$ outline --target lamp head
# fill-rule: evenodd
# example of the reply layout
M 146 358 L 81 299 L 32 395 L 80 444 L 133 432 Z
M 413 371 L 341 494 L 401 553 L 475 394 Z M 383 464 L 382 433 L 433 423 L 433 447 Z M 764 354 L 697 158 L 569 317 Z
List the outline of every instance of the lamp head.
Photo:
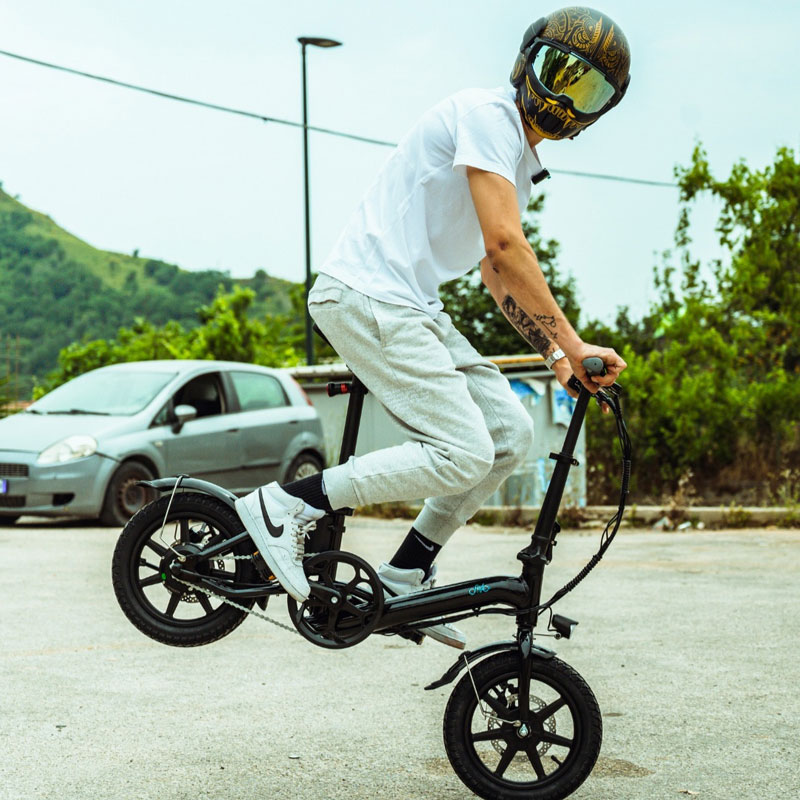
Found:
M 340 46 L 342 43 L 336 40 L 324 37 L 298 37 L 297 41 L 303 45 L 310 45 L 325 48 L 330 48 Z

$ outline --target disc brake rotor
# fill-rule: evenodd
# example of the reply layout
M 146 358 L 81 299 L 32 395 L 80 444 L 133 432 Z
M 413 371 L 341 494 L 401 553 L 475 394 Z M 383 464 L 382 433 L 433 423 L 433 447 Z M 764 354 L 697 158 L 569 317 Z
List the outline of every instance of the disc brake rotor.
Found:
M 538 697 L 530 696 L 529 702 L 531 712 L 537 713 L 546 707 L 546 703 Z M 544 721 L 544 726 L 547 731 L 552 734 L 556 734 L 556 722 L 554 716 L 551 716 Z M 488 730 L 497 730 L 503 726 L 504 722 L 493 716 L 488 718 Z M 501 754 L 505 752 L 506 746 L 505 742 L 501 739 L 492 739 L 491 744 L 496 751 Z M 541 757 L 550 749 L 552 743 L 546 742 L 541 742 L 536 749 Z M 507 697 L 509 706 L 515 705 L 517 701 L 517 693 L 509 693 Z

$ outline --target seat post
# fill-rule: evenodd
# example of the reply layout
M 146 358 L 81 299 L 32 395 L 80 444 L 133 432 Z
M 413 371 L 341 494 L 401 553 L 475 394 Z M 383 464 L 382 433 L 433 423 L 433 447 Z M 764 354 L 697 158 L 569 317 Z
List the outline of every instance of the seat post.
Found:
M 368 390 L 358 378 L 354 376 L 349 382 L 332 382 L 327 385 L 327 392 L 329 397 L 341 394 L 348 394 L 349 398 L 338 464 L 344 464 L 355 452 L 364 398 Z M 324 517 L 318 524 L 311 538 L 307 552 L 317 552 L 340 549 L 342 537 L 345 527 L 345 518 L 353 513 L 352 509 L 337 509 Z
M 355 453 L 364 399 L 368 390 L 354 374 L 352 379 L 349 383 L 347 391 L 349 398 L 340 452 L 339 464 L 343 464 Z

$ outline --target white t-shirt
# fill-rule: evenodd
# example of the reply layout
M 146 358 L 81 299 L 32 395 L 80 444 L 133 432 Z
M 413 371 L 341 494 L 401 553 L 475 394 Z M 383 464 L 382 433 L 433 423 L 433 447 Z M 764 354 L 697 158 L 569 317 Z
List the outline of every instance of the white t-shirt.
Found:
M 446 99 L 424 114 L 394 151 L 361 202 L 319 272 L 324 273 L 373 298 L 390 303 L 418 308 L 433 316 L 443 307 L 438 295 L 438 285 L 467 273 L 486 253 L 466 174 L 467 165 L 501 175 L 516 187 L 520 214 L 525 210 L 531 191 L 531 177 L 542 170 L 539 162 L 526 139 L 512 89 L 466 89 Z

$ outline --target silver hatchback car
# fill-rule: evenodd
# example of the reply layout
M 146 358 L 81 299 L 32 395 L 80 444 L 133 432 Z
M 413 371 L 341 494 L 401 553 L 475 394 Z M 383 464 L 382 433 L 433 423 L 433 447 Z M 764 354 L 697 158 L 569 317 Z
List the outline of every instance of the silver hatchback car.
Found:
M 324 467 L 324 444 L 320 420 L 307 395 L 287 371 L 236 362 L 175 360 L 124 363 L 93 370 L 65 383 L 18 414 L 0 420 L 0 525 L 13 523 L 20 515 L 98 517 L 106 524 L 120 526 L 154 496 L 152 490 L 137 485 L 139 481 L 182 473 L 212 481 L 240 495 L 274 479 L 284 483 L 318 472 Z

